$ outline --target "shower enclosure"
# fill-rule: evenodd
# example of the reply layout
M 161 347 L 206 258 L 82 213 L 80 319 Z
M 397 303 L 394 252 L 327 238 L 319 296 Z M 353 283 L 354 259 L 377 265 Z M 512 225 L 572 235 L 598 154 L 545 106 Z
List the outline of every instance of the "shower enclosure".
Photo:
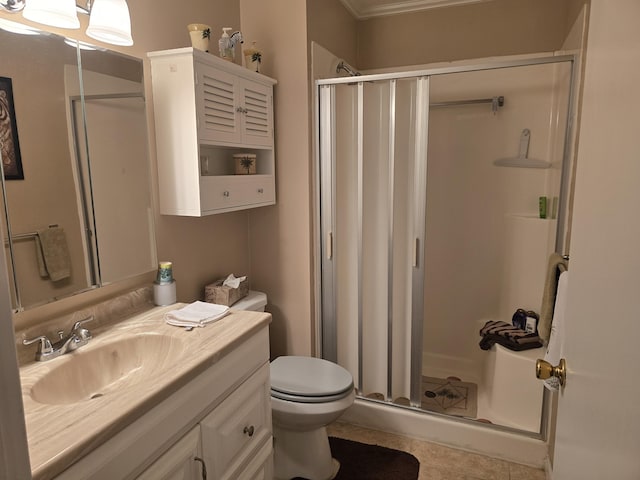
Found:
M 494 359 L 478 347 L 480 329 L 487 320 L 509 321 L 517 308 L 539 312 L 548 256 L 554 251 L 567 254 L 567 222 L 571 143 L 570 120 L 574 57 L 570 55 L 499 61 L 424 70 L 316 80 L 318 104 L 318 149 L 321 294 L 321 356 L 336 362 L 352 372 L 359 397 L 401 408 L 448 414 L 522 430 L 540 432 L 543 383 L 534 383 L 537 411 L 533 424 L 495 410 L 487 370 Z M 532 368 L 530 376 L 512 384 L 513 401 L 526 382 L 535 382 Z

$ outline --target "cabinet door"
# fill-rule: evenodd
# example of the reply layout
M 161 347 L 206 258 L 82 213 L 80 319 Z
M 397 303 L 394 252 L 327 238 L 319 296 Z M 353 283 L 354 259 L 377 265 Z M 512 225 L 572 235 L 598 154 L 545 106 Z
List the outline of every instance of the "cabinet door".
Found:
M 200 458 L 200 428 L 196 427 L 175 444 L 139 476 L 138 475 L 137 480 L 201 480 L 204 478 L 203 471 L 204 465 L 195 458 Z
M 238 80 L 236 76 L 216 69 L 206 65 L 196 64 L 196 99 L 198 122 L 198 138 L 201 143 L 239 143 L 241 139 L 241 128 L 240 121 L 242 112 L 239 108 L 240 102 L 240 93 L 238 89 Z
M 244 470 L 256 455 L 256 450 L 261 449 L 268 443 L 268 448 L 271 449 L 271 421 L 270 398 L 269 365 L 265 364 L 253 375 L 228 397 L 201 422 L 202 452 L 212 478 L 223 480 L 238 478 L 237 472 Z
M 273 146 L 273 108 L 272 87 L 264 85 L 244 79 L 238 79 L 242 112 L 241 120 L 242 136 L 242 143 L 246 145 L 257 146 Z
M 262 449 L 254 456 L 246 467 L 241 473 L 237 475 L 237 480 L 273 480 L 273 466 L 272 445 L 270 440 L 268 443 L 264 445 Z

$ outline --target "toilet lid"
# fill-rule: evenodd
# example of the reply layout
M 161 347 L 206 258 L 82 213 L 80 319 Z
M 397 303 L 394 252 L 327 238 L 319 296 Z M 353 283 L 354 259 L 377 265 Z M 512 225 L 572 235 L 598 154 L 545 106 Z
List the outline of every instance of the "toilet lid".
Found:
M 287 395 L 298 397 L 326 397 L 337 396 L 353 389 L 353 378 L 347 370 L 336 364 L 326 360 L 311 357 L 295 356 L 282 356 L 275 359 L 270 366 L 272 392 L 277 392 Z

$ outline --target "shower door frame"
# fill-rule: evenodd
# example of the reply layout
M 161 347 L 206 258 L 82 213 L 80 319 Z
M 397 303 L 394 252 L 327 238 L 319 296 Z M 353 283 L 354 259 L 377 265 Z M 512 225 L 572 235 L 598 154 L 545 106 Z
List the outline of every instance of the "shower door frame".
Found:
M 443 415 L 420 409 L 420 383 L 422 372 L 423 299 L 426 214 L 426 171 L 428 160 L 429 83 L 432 76 L 569 62 L 570 67 L 569 86 L 556 233 L 555 251 L 565 255 L 566 231 L 568 217 L 572 147 L 571 143 L 575 112 L 576 54 L 532 57 L 523 59 L 487 61 L 483 63 L 398 72 L 323 79 L 315 81 L 316 130 L 315 169 L 315 224 L 320 234 L 316 244 L 315 260 L 317 311 L 316 331 L 317 349 L 323 359 L 337 362 L 336 275 L 334 265 L 334 238 L 336 214 L 335 195 L 336 180 L 335 175 L 336 148 L 335 113 L 335 85 L 356 84 L 358 91 L 356 145 L 358 167 L 357 184 L 357 205 L 358 333 L 358 390 L 362 392 L 362 348 L 363 344 L 362 321 L 362 270 L 363 168 L 363 87 L 366 82 L 390 81 L 389 124 L 389 170 L 395 168 L 393 155 L 395 115 L 395 84 L 398 79 L 417 79 L 416 118 L 414 197 L 418 204 L 414 211 L 413 233 L 415 250 L 411 278 L 411 342 L 410 407 L 390 403 L 392 383 L 391 363 L 392 355 L 392 292 L 393 174 L 390 170 L 390 186 L 389 202 L 390 222 L 388 263 L 389 267 L 387 341 L 387 400 L 375 400 L 359 396 L 358 398 L 404 408 L 411 408 L 427 414 Z M 549 396 L 545 393 L 543 403 L 540 430 L 537 434 L 493 424 L 482 424 L 488 427 L 517 432 L 546 439 L 549 410 Z M 473 421 L 468 419 L 446 416 L 461 421 Z M 323 191 L 331 191 L 332 195 L 323 195 Z M 331 133 L 323 136 L 322 131 Z

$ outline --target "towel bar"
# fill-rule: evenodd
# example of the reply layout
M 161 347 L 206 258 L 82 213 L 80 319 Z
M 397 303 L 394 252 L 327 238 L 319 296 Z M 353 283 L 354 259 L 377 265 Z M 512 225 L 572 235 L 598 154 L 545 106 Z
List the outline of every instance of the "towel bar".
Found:
M 12 235 L 11 239 L 14 240 L 18 240 L 30 238 L 34 238 L 39 234 L 36 232 L 26 232 L 28 233 L 24 233 L 13 235 Z M 58 227 L 58 224 L 53 224 L 48 226 L 48 228 L 54 228 Z M 6 246 L 8 243 L 9 239 L 5 237 L 4 241 Z

